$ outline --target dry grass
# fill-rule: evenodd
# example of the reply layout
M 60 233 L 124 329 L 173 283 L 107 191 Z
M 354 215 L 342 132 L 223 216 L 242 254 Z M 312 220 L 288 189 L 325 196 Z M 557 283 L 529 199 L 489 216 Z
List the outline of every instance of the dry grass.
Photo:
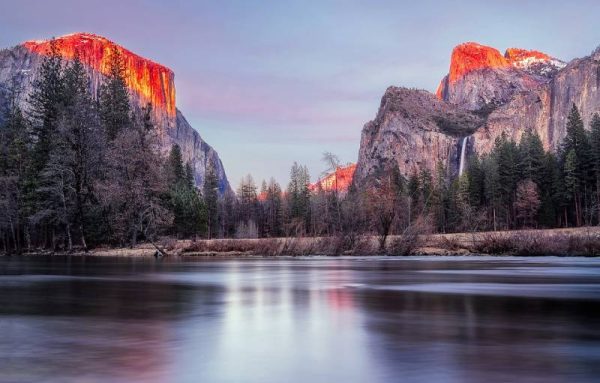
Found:
M 400 235 L 390 236 L 385 255 L 411 255 L 415 254 L 440 255 L 486 254 L 497 255 L 537 256 L 548 255 L 573 256 L 600 256 L 600 227 L 587 228 L 470 233 L 440 234 L 423 234 L 421 230 L 411 229 Z M 227 255 L 291 256 L 318 255 L 336 256 L 341 255 L 382 255 L 378 245 L 377 237 L 368 235 L 350 238 L 340 237 L 304 237 L 249 239 L 177 240 L 170 238 L 164 238 L 158 243 L 170 256 L 185 255 L 216 256 Z M 90 255 L 151 256 L 156 251 L 152 245 L 143 244 L 133 249 L 126 248 L 120 249 L 103 248 L 91 250 Z
M 570 231 L 552 231 L 548 230 L 540 231 L 530 231 L 498 233 L 487 233 L 479 235 L 473 242 L 471 249 L 472 252 L 485 254 L 502 254 L 522 256 L 542 256 L 546 255 L 573 256 L 596 256 L 600 255 L 600 233 L 595 229 L 583 229 Z

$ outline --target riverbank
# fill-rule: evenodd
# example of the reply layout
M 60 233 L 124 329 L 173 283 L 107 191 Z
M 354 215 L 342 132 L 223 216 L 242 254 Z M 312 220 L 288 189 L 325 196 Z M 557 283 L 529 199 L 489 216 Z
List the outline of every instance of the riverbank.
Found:
M 586 227 L 580 228 L 529 230 L 441 234 L 419 234 L 393 235 L 388 237 L 384 250 L 380 246 L 380 238 L 376 236 L 338 237 L 302 237 L 247 239 L 177 240 L 170 238 L 164 238 L 156 244 L 164 256 L 218 256 L 222 257 L 255 256 L 297 256 L 320 255 L 328 256 L 407 255 L 446 255 L 493 255 L 538 256 L 548 255 L 567 256 L 600 256 L 600 227 Z M 67 254 L 47 251 L 36 251 L 28 254 L 33 255 L 75 255 L 137 257 L 148 257 L 156 255 L 157 249 L 153 244 L 145 243 L 132 248 L 117 248 L 105 247 L 92 249 L 88 252 L 76 251 Z
M 335 237 L 318 237 L 242 239 L 185 240 L 164 239 L 157 245 L 168 256 L 290 256 L 323 255 L 329 256 L 344 255 L 354 256 L 375 255 L 499 255 L 532 256 L 552 255 L 567 256 L 600 256 L 600 227 L 581 228 L 507 231 L 487 232 L 391 236 L 387 238 L 385 249 L 380 249 L 379 236 L 362 236 L 353 238 Z M 87 255 L 98 256 L 154 256 L 157 248 L 151 244 L 142 244 L 134 248 L 99 248 L 88 251 Z

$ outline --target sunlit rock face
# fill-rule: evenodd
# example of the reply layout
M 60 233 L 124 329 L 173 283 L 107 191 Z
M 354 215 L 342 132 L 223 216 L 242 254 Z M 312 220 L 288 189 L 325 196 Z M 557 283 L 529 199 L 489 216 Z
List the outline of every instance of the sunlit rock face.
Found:
M 132 107 L 138 111 L 149 103 L 153 106 L 153 118 L 165 155 L 174 144 L 181 146 L 183 160 L 192 164 L 197 187 L 203 185 L 207 169 L 213 167 L 219 178 L 220 192 L 224 192 L 230 188 L 222 163 L 216 151 L 204 141 L 198 132 L 192 128 L 180 111 L 176 108 L 175 97 L 174 73 L 168 68 L 135 54 L 103 37 L 86 33 L 79 33 L 55 38 L 57 52 L 68 61 L 78 55 L 87 68 L 90 77 L 92 94 L 96 96 L 108 70 L 109 61 L 112 51 L 118 50 L 124 59 L 127 84 L 129 88 Z M 15 47 L 0 51 L 0 123 L 9 98 L 9 88 L 19 89 L 19 101 L 24 109 L 28 108 L 27 98 L 31 92 L 43 57 L 49 53 L 50 40 L 43 41 L 29 41 Z
M 414 171 L 425 169 L 435 172 L 439 170 L 449 175 L 457 175 L 463 144 L 467 156 L 474 153 L 483 154 L 491 151 L 497 138 L 504 134 L 518 142 L 526 130 L 536 131 L 547 150 L 556 150 L 566 135 L 566 120 L 573 103 L 578 107 L 587 129 L 593 115 L 600 112 L 600 48 L 587 57 L 573 60 L 567 64 L 541 52 L 510 48 L 502 56 L 496 49 L 466 42 L 453 50 L 450 73 L 444 78 L 436 95 L 423 91 L 391 87 L 385 93 L 375 119 L 364 125 L 354 182 L 359 186 L 395 167 L 407 178 Z
M 335 171 L 328 174 L 321 178 L 315 183 L 311 184 L 309 188 L 312 191 L 324 190 L 325 191 L 335 191 L 339 193 L 346 193 L 351 185 L 356 168 L 356 164 L 350 164 L 345 166 L 339 166 Z
M 505 103 L 519 92 L 532 90 L 549 81 L 557 71 L 566 64 L 539 51 L 514 48 L 507 49 L 504 55 L 494 48 L 470 42 L 456 46 L 452 53 L 449 74 L 441 81 L 436 93 L 439 98 L 465 108 L 487 114 L 497 106 Z
M 55 46 L 59 54 L 66 59 L 73 59 L 77 54 L 83 63 L 104 75 L 108 75 L 110 68 L 110 59 L 112 52 L 118 51 L 121 55 L 125 65 L 126 79 L 127 84 L 130 89 L 141 96 L 145 102 L 150 103 L 158 110 L 164 110 L 171 116 L 175 116 L 175 93 L 174 74 L 169 68 L 139 56 L 103 37 L 87 33 L 78 33 L 59 37 L 54 40 Z M 24 47 L 40 55 L 50 54 L 50 40 L 30 41 L 23 43 Z

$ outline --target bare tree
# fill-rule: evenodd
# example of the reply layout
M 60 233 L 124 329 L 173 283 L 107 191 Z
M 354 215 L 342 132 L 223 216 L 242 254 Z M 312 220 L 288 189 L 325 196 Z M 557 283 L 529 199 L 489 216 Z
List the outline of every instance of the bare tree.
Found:
M 534 225 L 535 219 L 541 203 L 539 196 L 537 185 L 530 179 L 526 179 L 519 182 L 517 186 L 516 195 L 515 206 L 517 217 L 518 219 L 522 220 L 524 227 L 533 227 Z

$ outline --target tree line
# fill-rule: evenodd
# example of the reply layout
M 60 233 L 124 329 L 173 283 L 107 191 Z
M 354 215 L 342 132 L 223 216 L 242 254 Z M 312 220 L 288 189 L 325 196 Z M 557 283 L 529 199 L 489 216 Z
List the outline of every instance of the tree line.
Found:
M 53 42 L 42 63 L 24 107 L 19 103 L 21 89 L 12 86 L 7 109 L 0 130 L 0 241 L 5 252 L 18 252 L 40 248 L 70 250 L 74 248 L 85 249 L 100 245 L 134 246 L 140 241 L 151 241 L 158 235 L 166 234 L 183 236 L 207 232 L 207 218 L 215 210 L 217 187 L 216 176 L 209 174 L 204 193 L 212 207 L 208 207 L 193 182 L 193 169 L 190 164 L 183 164 L 180 148 L 174 145 L 169 156 L 164 158 L 152 115 L 152 106 L 138 107 L 131 104 L 126 81 L 126 69 L 120 52 L 114 49 L 110 55 L 109 70 L 97 92 L 93 95 L 90 74 L 78 57 L 67 62 L 62 59 Z
M 269 183 L 263 182 L 259 191 L 251 176 L 244 177 L 237 191 L 237 200 L 228 208 L 233 214 L 232 225 L 221 233 L 228 237 L 339 236 L 350 242 L 364 234 L 377 234 L 383 247 L 389 235 L 406 233 L 414 228 L 439 233 L 536 228 L 574 227 L 600 224 L 600 116 L 594 115 L 587 130 L 577 108 L 573 105 L 566 123 L 566 137 L 555 151 L 545 150 L 539 135 L 533 130 L 524 131 L 519 143 L 503 135 L 497 138 L 491 151 L 485 155 L 471 154 L 465 172 L 459 177 L 449 175 L 446 168 L 440 162 L 434 172 L 424 169 L 414 172 L 407 177 L 401 175 L 396 166 L 374 175 L 359 189 L 353 184 L 348 191 L 315 189 L 309 190 L 309 176 L 306 167 L 296 164 L 291 168 L 289 185 L 284 189 L 272 179 Z M 328 171 L 335 171 L 340 162 L 334 156 L 327 152 L 323 159 Z
M 65 62 L 51 43 L 50 52 L 44 59 L 24 108 L 19 103 L 19 89 L 14 88 L 0 131 L 0 242 L 4 252 L 19 252 L 41 248 L 55 250 L 87 249 L 99 245 L 134 246 L 141 241 L 153 241 L 159 236 L 182 238 L 247 238 L 297 236 L 338 236 L 351 244 L 364 234 L 378 234 L 382 248 L 388 235 L 405 233 L 417 226 L 433 232 L 469 231 L 592 225 L 600 224 L 600 116 L 594 115 L 587 130 L 577 109 L 574 105 L 566 122 L 566 137 L 556 152 L 546 151 L 535 131 L 525 131 L 518 143 L 504 136 L 498 137 L 490 154 L 469 156 L 466 171 L 459 177 L 450 176 L 441 163 L 434 172 L 424 169 L 404 177 L 396 166 L 378 173 L 359 189 L 353 184 L 349 190 L 311 188 L 308 168 L 295 162 L 291 168 L 289 182 L 284 188 L 272 178 L 258 187 L 250 174 L 242 179 L 235 193 L 228 191 L 219 196 L 217 176 L 212 168 L 207 169 L 202 189 L 195 187 L 193 165 L 184 162 L 180 147 L 175 144 L 165 156 L 153 122 L 151 104 L 141 108 L 131 104 L 125 78 L 125 66 L 118 49 L 110 55 L 109 70 L 97 92 L 92 94 L 90 74 L 78 58 Z M 335 171 L 340 164 L 335 154 L 324 153 L 325 172 Z

